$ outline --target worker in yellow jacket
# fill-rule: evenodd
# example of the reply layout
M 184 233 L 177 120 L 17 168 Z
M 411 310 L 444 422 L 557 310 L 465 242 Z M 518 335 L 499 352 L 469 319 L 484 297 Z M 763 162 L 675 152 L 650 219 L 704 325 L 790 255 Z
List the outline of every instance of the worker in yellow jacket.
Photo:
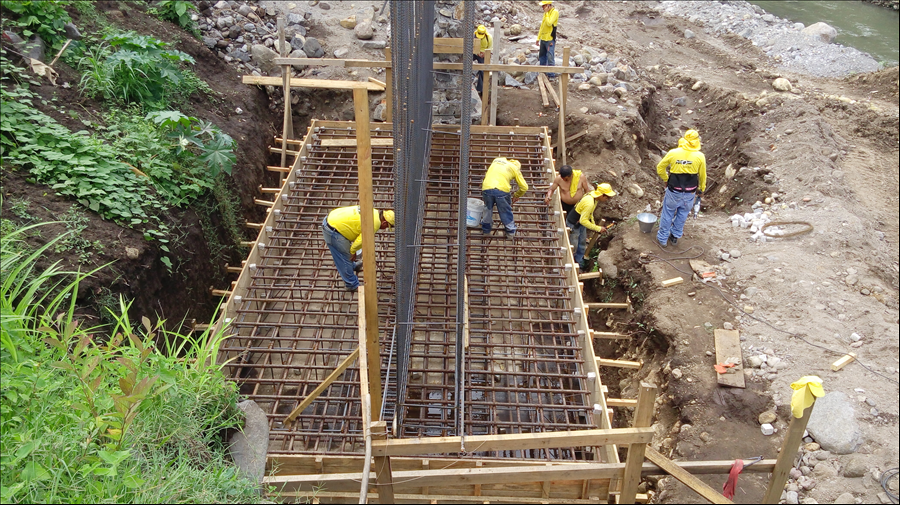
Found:
M 501 221 L 505 228 L 506 238 L 514 238 L 517 229 L 512 211 L 512 204 L 528 191 L 528 186 L 521 172 L 521 163 L 517 160 L 500 157 L 493 160 L 487 171 L 482 184 L 482 196 L 485 206 L 482 218 L 482 230 L 485 235 L 490 234 L 492 229 L 493 213 L 493 208 L 496 204 Z M 519 188 L 513 195 L 511 183 L 514 179 Z
M 486 51 L 492 50 L 492 38 L 486 27 L 483 25 L 479 25 L 474 32 L 475 40 L 475 44 L 473 44 L 473 61 L 483 64 L 485 61 Z M 483 71 L 477 71 L 476 91 L 481 95 L 483 88 Z
M 558 175 L 548 190 L 544 200 L 548 206 L 554 191 L 559 187 L 560 193 L 560 199 L 563 211 L 567 213 L 579 202 L 584 195 L 594 190 L 593 186 L 583 174 L 580 170 L 575 170 L 569 165 L 563 165 L 560 169 Z
M 598 185 L 596 189 L 584 196 L 567 215 L 566 220 L 569 233 L 570 244 L 577 244 L 574 256 L 574 261 L 580 265 L 584 257 L 586 245 L 587 229 L 601 233 L 606 231 L 605 227 L 596 224 L 593 217 L 594 211 L 598 202 L 604 202 L 617 194 L 607 182 Z
M 356 255 L 362 246 L 362 227 L 360 209 L 359 205 L 333 209 L 322 222 L 323 238 L 330 251 L 336 267 L 345 284 L 347 291 L 356 292 L 359 285 L 359 280 L 356 274 L 361 268 L 361 262 L 355 262 Z M 395 213 L 391 210 L 381 210 L 374 209 L 374 219 L 375 231 L 395 226 Z
M 700 133 L 693 129 L 685 132 L 684 137 L 679 140 L 678 147 L 669 151 L 657 166 L 658 176 L 666 183 L 666 187 L 657 239 L 661 247 L 667 247 L 669 243 L 676 244 L 683 234 L 684 225 L 697 195 L 706 190 L 706 157 L 701 151 Z
M 557 29 L 559 18 L 559 11 L 553 7 L 553 0 L 543 0 L 539 3 L 544 12 L 538 35 L 539 53 L 539 64 L 545 66 L 555 66 L 555 45 L 557 34 Z M 555 78 L 556 74 L 547 73 L 549 78 Z

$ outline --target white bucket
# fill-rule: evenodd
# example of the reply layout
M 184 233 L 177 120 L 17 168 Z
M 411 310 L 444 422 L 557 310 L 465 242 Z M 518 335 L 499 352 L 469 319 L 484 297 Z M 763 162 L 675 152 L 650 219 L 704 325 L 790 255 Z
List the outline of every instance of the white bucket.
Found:
M 467 227 L 474 228 L 480 227 L 484 209 L 484 203 L 482 200 L 473 198 L 467 198 L 467 206 L 466 223 Z

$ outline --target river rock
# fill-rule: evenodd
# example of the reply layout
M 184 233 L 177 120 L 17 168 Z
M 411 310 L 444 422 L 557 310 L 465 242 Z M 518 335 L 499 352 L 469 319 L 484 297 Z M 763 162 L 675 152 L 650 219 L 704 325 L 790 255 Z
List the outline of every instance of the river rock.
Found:
M 386 42 L 382 40 L 370 40 L 362 42 L 362 47 L 366 49 L 384 49 L 386 46 Z
M 248 17 L 253 11 L 252 7 L 246 4 L 243 4 L 238 7 L 237 12 L 243 16 Z
M 290 45 L 293 50 L 302 50 L 305 43 L 306 39 L 303 35 L 295 34 L 290 41 Z
M 760 424 L 771 424 L 775 422 L 776 416 L 775 412 L 771 411 L 765 411 L 758 415 L 758 420 Z
M 601 270 L 604 278 L 611 279 L 617 278 L 618 274 L 617 266 L 615 264 L 615 259 L 613 254 L 606 250 L 599 252 L 597 259 L 597 263 Z
M 325 54 L 319 42 L 316 38 L 312 37 L 307 37 L 302 49 L 305 54 L 310 58 L 322 58 Z
M 334 51 L 334 57 L 337 59 L 342 59 L 346 57 L 349 53 L 349 49 L 345 47 L 340 47 Z
M 203 41 L 206 46 L 210 49 L 214 49 L 216 47 L 217 39 L 216 39 L 212 37 L 203 37 Z
M 866 461 L 866 457 L 860 454 L 852 454 L 844 461 L 843 470 L 843 476 L 851 478 L 863 477 L 865 475 L 867 468 Z
M 816 401 L 807 428 L 810 434 L 823 449 L 839 454 L 849 454 L 855 451 L 862 442 L 862 435 L 858 424 L 855 419 L 854 410 L 847 396 L 841 392 L 831 392 Z
M 845 492 L 837 497 L 834 502 L 836 504 L 854 504 L 856 503 L 854 495 L 848 492 Z
M 361 40 L 369 40 L 373 38 L 374 34 L 374 29 L 370 20 L 364 20 L 355 26 L 354 32 L 357 38 Z
M 261 483 L 265 473 L 266 458 L 269 440 L 269 428 L 267 416 L 253 400 L 245 400 L 236 406 L 245 413 L 245 423 L 242 431 L 235 433 L 230 439 L 229 451 L 235 464 L 243 476 L 257 483 Z
M 586 91 L 591 89 L 591 85 L 588 83 L 582 83 L 576 88 L 581 91 Z
M 787 491 L 784 498 L 786 504 L 795 505 L 799 503 L 799 494 L 795 491 Z
M 818 22 L 803 29 L 801 33 L 812 38 L 817 38 L 826 43 L 831 43 L 837 35 L 837 31 L 831 26 L 823 22 Z
M 790 81 L 784 78 L 777 78 L 772 83 L 772 87 L 778 91 L 789 92 L 793 89 Z
M 348 29 L 353 29 L 357 26 L 357 22 L 356 15 L 352 15 L 340 21 L 341 26 Z
M 509 74 L 503 74 L 505 75 L 504 86 L 513 87 L 522 87 L 523 85 L 522 83 L 517 80 L 512 76 Z
M 608 80 L 609 74 L 605 73 L 596 73 L 589 79 L 589 83 L 596 86 L 602 86 L 607 84 Z
M 691 39 L 695 37 L 695 33 L 689 29 L 686 29 L 684 32 L 684 37 L 687 39 Z
M 274 60 L 277 56 L 276 52 L 262 44 L 254 44 L 251 48 L 252 61 L 265 73 L 270 73 L 278 67 L 274 64 Z
M 522 26 L 519 24 L 512 24 L 514 25 L 510 26 L 509 31 L 511 36 L 517 36 L 521 34 L 522 32 Z

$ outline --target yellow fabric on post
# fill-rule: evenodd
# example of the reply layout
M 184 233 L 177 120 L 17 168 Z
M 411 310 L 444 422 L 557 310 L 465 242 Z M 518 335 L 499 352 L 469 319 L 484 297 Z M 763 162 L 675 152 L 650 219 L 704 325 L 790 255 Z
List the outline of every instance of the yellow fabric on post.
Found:
M 573 170 L 572 176 L 572 180 L 570 186 L 570 196 L 573 197 L 577 194 L 578 189 L 582 172 L 577 170 Z
M 817 376 L 805 376 L 790 385 L 794 391 L 791 401 L 791 405 L 792 415 L 796 418 L 801 418 L 805 410 L 815 402 L 815 398 L 824 396 L 825 394 L 822 384 L 822 379 Z

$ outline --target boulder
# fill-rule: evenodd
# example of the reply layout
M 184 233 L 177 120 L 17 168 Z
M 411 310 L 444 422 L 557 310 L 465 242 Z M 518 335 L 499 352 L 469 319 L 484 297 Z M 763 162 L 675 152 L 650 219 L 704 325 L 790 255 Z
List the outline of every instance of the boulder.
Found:
M 214 49 L 216 47 L 217 39 L 216 39 L 212 37 L 203 37 L 203 41 L 206 46 L 210 49 Z
M 340 21 L 341 26 L 348 29 L 354 29 L 357 25 L 356 15 L 352 15 Z
M 325 53 L 319 42 L 316 38 L 312 37 L 307 37 L 302 49 L 305 54 L 310 58 L 322 58 Z
M 246 4 L 243 4 L 238 7 L 238 13 L 242 15 L 243 16 L 248 17 L 253 11 L 252 7 Z
M 277 67 L 274 62 L 274 58 L 277 58 L 277 53 L 273 50 L 261 44 L 254 44 L 251 48 L 251 54 L 254 64 L 259 67 L 262 72 L 267 73 L 273 72 Z
M 66 35 L 69 39 L 76 40 L 82 40 L 82 35 L 75 24 L 70 22 L 66 24 L 64 28 Z
M 386 42 L 379 40 L 370 40 L 362 42 L 362 47 L 366 49 L 384 49 L 386 46 Z
M 306 39 L 305 37 L 299 34 L 295 34 L 290 41 L 290 45 L 293 51 L 294 50 L 302 49 L 305 43 Z
M 860 454 L 851 454 L 846 460 L 843 465 L 843 477 L 855 478 L 862 477 L 866 474 L 867 468 L 866 461 L 866 457 Z
M 586 91 L 591 89 L 591 85 L 588 83 L 581 83 L 577 88 L 577 89 L 582 91 Z
M 355 26 L 354 32 L 357 38 L 361 40 L 369 40 L 373 38 L 374 34 L 374 30 L 371 20 L 364 20 Z
M 289 56 L 292 58 L 308 58 L 302 47 L 291 52 Z M 292 68 L 298 71 L 304 70 L 308 66 L 300 64 L 292 64 Z
M 615 258 L 613 254 L 606 250 L 599 252 L 597 259 L 597 263 L 602 272 L 604 278 L 611 279 L 617 278 L 618 274 L 618 270 L 615 264 Z M 586 257 L 589 250 L 585 252 Z
M 808 432 L 823 449 L 838 454 L 849 454 L 855 452 L 862 442 L 862 435 L 858 424 L 855 418 L 853 407 L 845 394 L 841 392 L 831 392 L 816 401 L 807 428 Z
M 242 431 L 235 433 L 230 439 L 229 451 L 235 464 L 242 475 L 250 480 L 261 484 L 265 473 L 266 458 L 269 440 L 269 428 L 267 416 L 253 400 L 247 400 L 238 404 L 238 408 L 245 413 L 245 423 Z
M 526 72 L 523 77 L 523 83 L 527 85 L 531 85 L 532 84 L 537 80 L 537 76 L 538 76 L 537 72 Z
M 504 73 L 505 78 L 504 82 L 504 86 L 513 87 L 522 87 L 523 85 L 522 83 L 515 79 L 512 75 Z
M 608 79 L 608 74 L 604 73 L 596 73 L 589 79 L 589 83 L 599 87 L 605 85 Z
M 521 34 L 523 30 L 522 26 L 519 24 L 514 24 L 509 28 L 509 32 L 511 36 L 516 36 L 521 35 Z
M 856 504 L 855 498 L 853 494 L 848 492 L 844 492 L 835 499 L 834 504 Z
M 788 79 L 782 78 L 777 78 L 772 82 L 772 86 L 776 91 L 790 92 L 792 89 L 792 85 Z
M 45 57 L 46 44 L 44 42 L 41 37 L 35 34 L 28 41 L 24 46 L 23 53 L 26 57 L 34 59 L 43 62 Z
M 831 43 L 837 35 L 837 31 L 831 26 L 823 22 L 818 22 L 803 29 L 801 33 L 809 37 L 820 40 L 826 43 Z

